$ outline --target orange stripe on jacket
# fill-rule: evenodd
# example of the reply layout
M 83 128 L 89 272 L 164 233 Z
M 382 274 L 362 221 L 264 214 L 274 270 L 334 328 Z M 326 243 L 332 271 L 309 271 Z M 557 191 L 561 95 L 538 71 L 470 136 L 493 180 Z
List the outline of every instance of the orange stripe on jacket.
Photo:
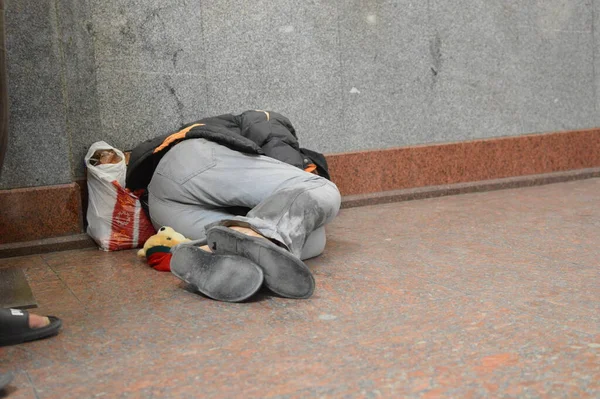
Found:
M 310 164 L 303 170 L 309 173 L 312 173 L 317 174 L 316 170 L 317 168 L 318 167 L 314 164 Z
M 184 139 L 186 135 L 192 128 L 200 126 L 204 126 L 204 124 L 194 124 L 192 125 L 187 127 L 176 133 L 169 135 L 163 142 L 163 143 L 154 150 L 153 153 L 156 153 L 161 151 L 175 142 Z
M 265 113 L 267 120 L 268 121 L 270 121 L 270 113 L 268 111 L 260 110 L 256 110 L 256 112 L 261 112 Z

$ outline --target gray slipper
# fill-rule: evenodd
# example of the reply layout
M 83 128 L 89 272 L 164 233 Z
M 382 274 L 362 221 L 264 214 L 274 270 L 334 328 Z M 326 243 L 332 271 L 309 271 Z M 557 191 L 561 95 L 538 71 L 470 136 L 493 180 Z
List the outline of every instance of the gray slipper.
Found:
M 189 245 L 179 245 L 174 251 L 170 263 L 171 272 L 184 281 L 196 287 L 198 291 L 209 297 L 220 301 L 233 302 L 239 302 L 247 299 L 259 290 L 263 282 L 263 272 L 256 264 L 243 257 L 231 255 L 220 255 L 207 252 L 197 247 Z
M 309 269 L 303 262 L 288 251 L 263 238 L 249 236 L 224 226 L 214 226 L 207 231 L 208 245 L 215 253 L 234 254 L 247 258 L 262 268 L 266 286 L 275 293 L 285 297 L 299 299 L 308 298 L 314 293 L 315 281 Z

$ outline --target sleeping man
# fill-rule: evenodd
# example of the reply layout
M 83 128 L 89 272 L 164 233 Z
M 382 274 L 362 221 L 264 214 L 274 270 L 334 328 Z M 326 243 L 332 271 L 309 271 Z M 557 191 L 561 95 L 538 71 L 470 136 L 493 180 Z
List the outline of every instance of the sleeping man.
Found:
M 147 211 L 155 227 L 168 226 L 194 241 L 174 247 L 170 270 L 181 279 L 195 286 L 202 293 L 216 300 L 236 302 L 250 298 L 263 284 L 276 294 L 290 298 L 309 298 L 314 291 L 315 283 L 311 272 L 302 260 L 317 256 L 324 250 L 326 240 L 324 226 L 336 216 L 340 207 L 340 194 L 335 184 L 330 181 L 325 158 L 319 153 L 300 148 L 295 130 L 287 118 L 274 112 L 262 111 L 248 111 L 238 115 L 228 114 L 204 119 L 185 126 L 178 132 L 148 140 L 132 150 L 127 173 L 127 187 L 131 189 L 147 189 Z

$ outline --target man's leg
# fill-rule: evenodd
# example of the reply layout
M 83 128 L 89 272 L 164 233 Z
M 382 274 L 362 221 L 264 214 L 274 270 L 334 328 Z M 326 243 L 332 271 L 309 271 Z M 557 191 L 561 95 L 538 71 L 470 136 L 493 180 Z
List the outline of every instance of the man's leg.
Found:
M 207 226 L 209 245 L 218 253 L 239 255 L 259 265 L 263 271 L 266 285 L 273 291 L 284 296 L 294 298 L 309 298 L 314 291 L 314 279 L 310 271 L 300 259 L 309 235 L 326 224 L 336 216 L 340 206 L 340 194 L 335 185 L 327 180 L 271 158 L 263 156 L 243 154 L 203 139 L 194 139 L 181 142 L 168 152 L 158 165 L 149 188 L 149 207 L 154 223 L 170 225 L 193 238 L 204 238 L 199 231 L 211 218 L 221 219 Z M 242 207 L 251 208 L 247 216 L 229 217 L 223 214 L 223 208 Z M 279 247 L 265 238 L 273 240 L 286 248 Z M 252 233 L 259 233 L 262 238 L 252 237 Z M 324 245 L 325 240 L 314 240 Z M 194 231 L 194 237 L 185 230 Z M 314 251 L 306 256 L 316 255 Z
M 307 298 L 312 295 L 315 285 L 314 279 L 309 269 L 300 259 L 310 236 L 319 230 L 323 231 L 323 226 L 336 216 L 340 206 L 340 196 L 336 186 L 324 179 L 311 179 L 301 176 L 297 179 L 288 179 L 274 192 L 250 211 L 246 217 L 236 217 L 220 221 L 207 226 L 207 237 L 209 246 L 218 253 L 228 253 L 240 255 L 259 265 L 263 269 L 265 285 L 275 293 L 291 298 Z M 284 245 L 286 250 L 269 241 L 265 237 Z M 324 248 L 324 233 L 323 240 L 314 239 L 317 243 L 322 242 Z M 304 254 L 307 257 L 318 254 Z
M 149 201 L 150 213 L 156 228 L 166 224 L 191 239 L 205 239 L 204 227 L 215 222 L 222 224 L 248 225 L 261 234 L 284 245 L 297 257 L 301 257 L 303 248 L 310 234 L 333 219 L 339 210 L 340 196 L 336 186 L 327 180 L 266 156 L 248 155 L 202 139 L 191 139 L 178 144 L 166 154 L 159 164 L 149 187 Z M 247 216 L 234 216 L 226 210 L 230 207 L 244 207 L 252 209 Z M 315 256 L 315 245 L 305 256 Z M 324 234 L 318 233 L 323 239 L 313 240 L 324 245 Z
M 150 218 L 156 230 L 163 226 L 169 226 L 179 233 L 192 240 L 204 240 L 206 237 L 205 230 L 205 226 L 214 222 L 236 216 L 223 210 L 215 209 L 210 209 L 199 204 L 183 203 L 169 199 L 158 198 L 150 192 L 149 197 Z
M 307 240 L 311 234 L 333 220 L 340 208 L 340 194 L 335 185 L 323 178 L 314 179 L 307 172 L 299 171 L 308 176 L 301 175 L 296 178 L 288 179 L 276 190 L 255 207 L 245 216 L 239 216 L 216 222 L 209 226 L 248 226 L 262 235 L 285 245 L 291 253 L 300 258 Z
M 324 250 L 326 243 L 326 237 L 324 225 L 309 234 L 306 240 L 301 252 L 300 259 L 303 260 L 309 259 L 320 255 Z
M 264 279 L 262 270 L 254 263 L 238 256 L 214 256 L 205 244 L 204 224 L 227 217 L 233 217 L 231 213 L 201 208 L 197 205 L 189 204 L 182 204 L 169 199 L 159 199 L 150 194 L 149 199 L 152 221 L 157 230 L 162 226 L 168 225 L 178 232 L 195 241 L 178 245 L 171 250 L 173 255 L 170 261 L 171 272 L 180 279 L 194 286 L 196 290 L 209 297 L 217 300 L 231 302 L 239 302 L 247 299 L 260 289 Z

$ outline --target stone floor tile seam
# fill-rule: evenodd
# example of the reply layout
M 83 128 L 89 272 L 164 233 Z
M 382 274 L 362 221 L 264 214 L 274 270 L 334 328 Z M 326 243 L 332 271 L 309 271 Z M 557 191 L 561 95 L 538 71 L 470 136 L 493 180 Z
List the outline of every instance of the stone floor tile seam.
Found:
M 23 372 L 25 375 L 30 384 L 32 390 L 36 399 L 40 399 L 38 392 L 38 390 L 36 387 L 36 386 L 32 380 L 31 376 L 30 375 L 27 370 L 23 370 Z
M 45 265 L 54 273 L 64 286 L 77 301 L 81 306 L 84 306 L 81 300 L 75 293 L 69 285 L 65 282 L 61 276 L 47 261 L 43 256 L 42 260 Z
M 37 354 L 28 349 L 27 347 L 23 345 L 19 345 L 19 346 L 14 347 L 14 350 L 18 350 L 26 353 L 30 355 L 32 355 Z M 44 354 L 42 354 L 39 356 L 45 357 Z M 49 358 L 45 358 L 48 359 L 49 361 Z
M 37 397 L 29 379 L 28 378 L 27 373 L 23 370 L 13 370 L 13 374 L 14 378 L 12 382 L 5 391 L 5 395 L 0 395 L 0 398 L 11 398 L 15 397 L 16 399 L 23 398 L 37 398 Z

